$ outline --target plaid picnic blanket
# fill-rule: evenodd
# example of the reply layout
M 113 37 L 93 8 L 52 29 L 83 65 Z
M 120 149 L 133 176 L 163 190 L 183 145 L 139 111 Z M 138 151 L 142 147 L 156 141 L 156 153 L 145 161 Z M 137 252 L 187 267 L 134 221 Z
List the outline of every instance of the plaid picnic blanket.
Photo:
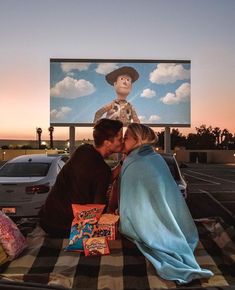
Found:
M 111 254 L 105 256 L 85 257 L 83 253 L 63 251 L 68 244 L 68 239 L 54 239 L 47 236 L 40 227 L 36 227 L 27 237 L 28 247 L 18 258 L 10 262 L 6 269 L 0 275 L 0 290 L 1 288 L 1 282 L 11 281 L 24 282 L 24 286 L 31 283 L 38 285 L 43 285 L 51 289 L 81 289 L 85 290 L 92 289 L 124 289 L 126 290 L 137 289 L 141 290 L 146 289 L 152 290 L 157 289 L 172 289 L 176 288 L 187 289 L 191 288 L 194 289 L 205 288 L 216 289 L 235 289 L 235 229 L 227 225 L 219 218 L 209 218 L 205 219 L 195 220 L 199 233 L 200 241 L 195 252 L 197 260 L 201 267 L 210 269 L 215 275 L 208 280 L 196 280 L 186 285 L 180 286 L 171 281 L 167 281 L 160 278 L 153 267 L 144 257 L 133 243 L 122 237 L 109 243 Z

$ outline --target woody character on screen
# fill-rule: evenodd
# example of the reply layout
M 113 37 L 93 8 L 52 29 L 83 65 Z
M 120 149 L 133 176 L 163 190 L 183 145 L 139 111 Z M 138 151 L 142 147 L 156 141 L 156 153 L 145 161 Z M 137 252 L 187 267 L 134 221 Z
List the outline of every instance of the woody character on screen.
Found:
M 133 68 L 128 66 L 124 66 L 113 71 L 106 75 L 106 80 L 109 84 L 113 86 L 116 92 L 116 98 L 111 103 L 107 104 L 98 110 L 97 110 L 95 114 L 94 123 L 100 119 L 104 117 L 109 119 L 118 120 L 122 121 L 125 127 L 131 122 L 140 123 L 140 121 L 134 108 L 132 104 L 126 100 L 128 96 L 132 89 L 132 85 L 139 77 L 139 73 Z M 103 115 L 106 113 L 105 117 Z

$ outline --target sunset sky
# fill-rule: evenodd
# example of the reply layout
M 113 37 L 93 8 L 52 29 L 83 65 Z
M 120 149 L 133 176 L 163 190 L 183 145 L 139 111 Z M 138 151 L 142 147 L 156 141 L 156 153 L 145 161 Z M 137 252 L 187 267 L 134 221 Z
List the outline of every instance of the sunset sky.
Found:
M 203 124 L 214 127 L 227 128 L 231 133 L 235 134 L 235 0 L 128 0 L 124 1 L 98 0 L 0 0 L 0 139 L 36 139 L 36 127 L 42 127 L 42 139 L 49 139 L 48 128 L 50 124 L 50 58 L 79 59 L 96 59 L 185 60 L 191 60 L 191 128 L 178 128 L 184 134 L 195 132 L 195 128 Z M 55 127 L 54 139 L 68 139 L 69 133 L 69 127 Z M 92 129 L 76 127 L 76 138 L 91 138 Z M 156 131 L 163 129 L 159 127 Z

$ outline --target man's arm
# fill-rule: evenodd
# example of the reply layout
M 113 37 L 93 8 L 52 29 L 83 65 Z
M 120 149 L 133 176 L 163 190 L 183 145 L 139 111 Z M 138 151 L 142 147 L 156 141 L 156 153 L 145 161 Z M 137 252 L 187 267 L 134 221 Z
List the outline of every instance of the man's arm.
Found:
M 95 174 L 95 179 L 93 183 L 93 188 L 92 190 L 94 194 L 94 203 L 101 204 L 107 204 L 106 194 L 110 183 L 111 177 L 111 169 L 109 172 L 108 170 L 106 171 L 101 170 Z

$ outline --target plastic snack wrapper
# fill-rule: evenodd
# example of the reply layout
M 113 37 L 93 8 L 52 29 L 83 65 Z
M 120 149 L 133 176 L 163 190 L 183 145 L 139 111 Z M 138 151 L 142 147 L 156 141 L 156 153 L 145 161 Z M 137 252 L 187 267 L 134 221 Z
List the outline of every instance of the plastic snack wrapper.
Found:
M 8 257 L 1 245 L 0 243 L 0 266 L 4 264 L 4 263 L 8 261 Z
M 105 205 L 103 204 L 87 204 L 83 205 L 77 204 L 72 204 L 72 206 L 74 218 L 72 222 L 69 240 L 69 245 L 64 249 L 67 251 L 82 251 L 84 250 L 83 243 L 83 239 L 85 239 L 93 237 L 97 228 L 97 223 L 104 209 Z
M 20 231 L 15 223 L 7 216 L 0 209 L 0 243 L 4 251 L 9 258 L 9 260 L 12 260 L 18 256 L 27 246 L 26 240 L 22 233 Z
M 109 214 L 102 214 L 97 224 L 97 229 L 95 233 L 95 236 L 99 237 L 104 236 L 109 240 L 115 240 L 117 237 L 118 227 L 119 215 Z
M 90 256 L 105 255 L 110 254 L 110 252 L 107 240 L 105 237 L 93 237 L 95 238 L 83 239 L 84 250 L 85 252 L 85 256 Z

